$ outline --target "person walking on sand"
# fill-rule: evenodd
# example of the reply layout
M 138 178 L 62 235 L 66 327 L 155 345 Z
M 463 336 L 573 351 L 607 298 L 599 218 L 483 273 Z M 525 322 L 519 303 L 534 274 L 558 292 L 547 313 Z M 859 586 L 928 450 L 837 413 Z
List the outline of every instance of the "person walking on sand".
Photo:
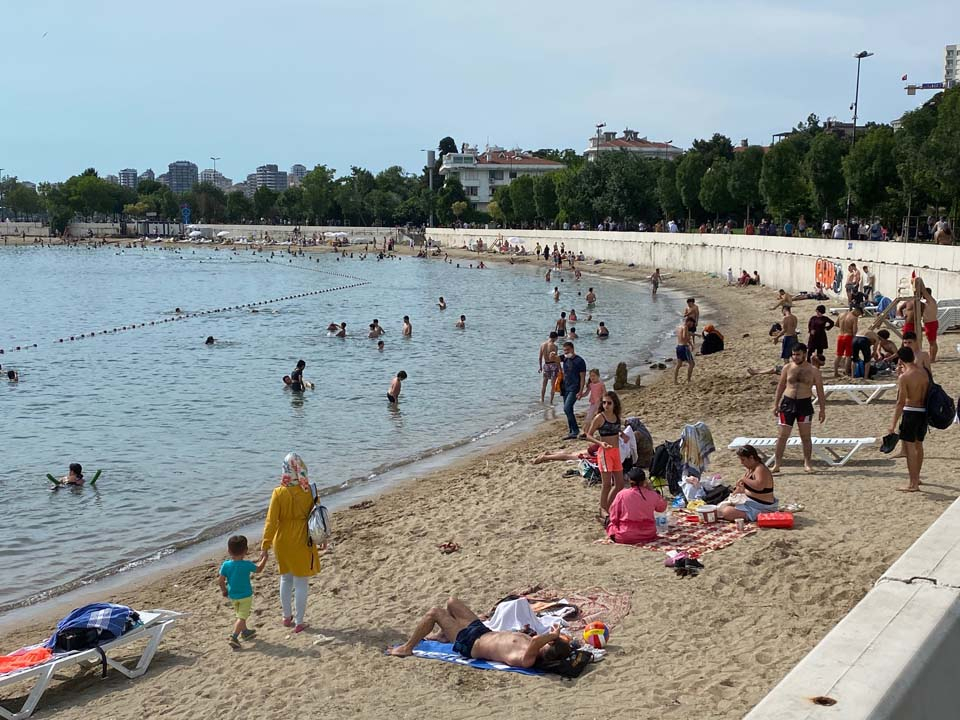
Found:
M 680 369 L 684 364 L 688 364 L 687 377 L 687 383 L 691 381 L 692 375 L 695 365 L 693 354 L 693 335 L 695 327 L 695 321 L 690 317 L 686 317 L 677 329 L 677 338 L 676 353 L 677 363 L 675 367 L 674 379 L 674 383 L 677 384 Z
M 821 304 L 816 307 L 816 314 L 808 319 L 808 361 L 814 353 L 820 359 L 821 363 L 825 362 L 824 352 L 829 346 L 827 331 L 831 330 L 835 324 L 832 319 L 826 315 L 827 310 L 825 306 Z
M 320 560 L 318 550 L 325 550 L 325 544 L 318 547 L 313 541 L 308 531 L 307 520 L 315 502 L 313 491 L 309 482 L 306 464 L 298 454 L 290 453 L 284 458 L 280 486 L 274 489 L 271 497 L 264 528 L 259 562 L 266 559 L 271 549 L 275 551 L 280 575 L 279 592 L 285 627 L 294 627 L 294 633 L 302 632 L 306 627 L 305 616 L 310 577 L 320 573 Z
M 220 565 L 218 583 L 223 597 L 229 598 L 233 607 L 236 619 L 233 630 L 228 639 L 229 645 L 235 649 L 241 649 L 240 640 L 251 640 L 256 634 L 255 630 L 247 628 L 247 621 L 251 613 L 253 593 L 249 575 L 262 572 L 267 562 L 267 556 L 262 553 L 256 564 L 245 559 L 248 552 L 248 541 L 244 535 L 234 535 L 228 539 L 228 559 Z
M 654 272 L 650 277 L 650 281 L 652 289 L 652 295 L 656 295 L 659 287 L 662 281 L 661 273 L 659 268 L 656 268 Z
M 895 434 L 899 420 L 899 433 L 907 463 L 909 480 L 908 485 L 897 489 L 903 492 L 917 492 L 921 483 L 920 476 L 924 457 L 923 444 L 928 427 L 926 400 L 930 377 L 926 371 L 916 365 L 914 351 L 908 347 L 903 347 L 898 352 L 899 361 L 903 369 L 898 379 L 898 398 L 889 432 Z
M 780 358 L 785 361 L 791 358 L 793 346 L 798 343 L 797 332 L 798 318 L 792 314 L 792 306 L 786 303 L 782 308 L 783 321 L 781 330 L 773 338 L 774 344 L 779 340 L 781 343 L 781 351 Z
M 921 293 L 923 298 L 922 309 L 923 331 L 929 344 L 929 350 L 930 362 L 934 364 L 937 360 L 938 348 L 937 338 L 939 329 L 938 310 L 938 304 L 928 286 L 923 285 Z
M 824 423 L 826 400 L 820 371 L 807 360 L 807 346 L 801 342 L 793 345 L 791 360 L 782 370 L 775 397 L 773 411 L 778 420 L 778 435 L 775 453 L 775 462 L 771 472 L 778 473 L 787 441 L 791 434 L 794 423 L 797 422 L 803 450 L 805 472 L 813 472 L 812 459 L 811 425 L 813 418 L 812 392 L 815 386 L 819 403 L 819 423 Z
M 559 373 L 560 364 L 556 342 L 558 337 L 557 332 L 551 332 L 547 340 L 540 345 L 538 361 L 539 368 L 538 372 L 542 374 L 541 393 L 541 403 L 544 402 L 547 385 L 549 384 L 550 390 L 550 403 L 552 404 L 554 399 L 555 391 L 554 383 Z
M 579 436 L 579 429 L 574 410 L 576 401 L 584 396 L 587 369 L 586 364 L 582 357 L 576 354 L 574 344 L 568 341 L 563 343 L 563 356 L 562 365 L 563 379 L 562 383 L 564 410 L 568 424 L 568 434 L 565 438 L 570 440 L 575 439 Z
M 387 399 L 390 404 L 395 404 L 398 402 L 402 386 L 402 381 L 408 377 L 404 370 L 400 370 L 392 380 L 387 393 Z

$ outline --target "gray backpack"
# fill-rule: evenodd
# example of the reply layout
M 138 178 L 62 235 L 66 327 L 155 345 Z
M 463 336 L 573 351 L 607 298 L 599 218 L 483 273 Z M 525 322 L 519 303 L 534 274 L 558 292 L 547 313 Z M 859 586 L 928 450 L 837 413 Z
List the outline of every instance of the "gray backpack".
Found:
M 332 528 L 329 516 L 329 511 L 320 501 L 318 490 L 315 483 L 311 483 L 311 488 L 314 504 L 309 515 L 307 520 L 308 530 L 308 534 L 310 542 L 318 545 L 323 545 L 332 533 Z

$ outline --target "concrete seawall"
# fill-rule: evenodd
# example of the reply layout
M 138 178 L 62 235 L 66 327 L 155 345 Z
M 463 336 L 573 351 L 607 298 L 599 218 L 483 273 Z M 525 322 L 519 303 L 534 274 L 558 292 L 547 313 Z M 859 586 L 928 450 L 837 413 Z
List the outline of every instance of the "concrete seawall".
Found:
M 911 273 L 920 274 L 938 298 L 960 298 L 960 247 L 907 243 L 850 241 L 814 238 L 793 238 L 735 235 L 582 231 L 504 230 L 459 230 L 444 228 L 429 228 L 426 235 L 443 246 L 472 246 L 481 238 L 486 246 L 506 237 L 525 238 L 527 250 L 532 252 L 537 243 L 564 243 L 567 249 L 583 252 L 588 257 L 644 267 L 705 272 L 723 276 L 730 267 L 737 277 L 742 269 L 759 272 L 764 285 L 794 291 L 812 290 L 818 280 L 835 296 L 843 295 L 847 266 L 852 262 L 861 268 L 865 263 L 877 274 L 876 289 L 895 298 L 899 290 L 908 287 Z

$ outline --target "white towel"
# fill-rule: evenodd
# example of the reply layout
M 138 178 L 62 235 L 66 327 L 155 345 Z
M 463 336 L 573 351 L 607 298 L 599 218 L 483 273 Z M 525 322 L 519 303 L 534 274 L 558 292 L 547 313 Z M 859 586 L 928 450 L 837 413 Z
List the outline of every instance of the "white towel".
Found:
M 520 631 L 527 625 L 538 634 L 544 634 L 550 629 L 543 624 L 533 611 L 527 599 L 520 598 L 515 600 L 506 601 L 499 604 L 490 618 L 483 623 L 493 631 Z

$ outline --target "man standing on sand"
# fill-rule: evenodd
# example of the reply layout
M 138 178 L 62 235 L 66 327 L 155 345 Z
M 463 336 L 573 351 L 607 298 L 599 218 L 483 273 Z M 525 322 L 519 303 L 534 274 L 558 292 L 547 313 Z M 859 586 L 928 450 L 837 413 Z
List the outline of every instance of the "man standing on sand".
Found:
M 848 274 L 845 286 L 848 304 L 853 304 L 853 297 L 859 290 L 861 279 L 861 274 L 854 263 L 851 263 L 848 267 Z
M 695 329 L 695 323 L 692 317 L 686 317 L 677 329 L 677 342 L 676 351 L 677 363 L 675 368 L 674 381 L 677 385 L 680 368 L 685 362 L 688 366 L 687 375 L 687 383 L 691 381 L 692 374 L 695 364 L 693 356 L 693 336 Z
M 540 661 L 551 662 L 566 658 L 571 652 L 571 645 L 561 634 L 559 625 L 549 632 L 538 635 L 531 635 L 523 632 L 493 631 L 483 623 L 475 613 L 461 601 L 452 597 L 447 600 L 445 608 L 432 607 L 418 623 L 407 642 L 389 649 L 388 654 L 401 657 L 411 656 L 417 644 L 439 625 L 440 633 L 437 637 L 443 641 L 453 642 L 453 650 L 465 658 L 486 660 L 503 663 L 512 667 L 531 668 Z
M 902 343 L 903 347 L 911 349 L 914 355 L 914 364 L 924 370 L 932 373 L 930 356 L 927 351 L 919 350 L 918 346 L 916 333 L 912 331 L 903 332 Z M 898 370 L 898 374 L 902 373 L 902 364 L 899 364 Z
M 542 374 L 541 395 L 541 404 L 545 399 L 545 394 L 547 386 L 549 383 L 551 397 L 550 402 L 552 406 L 555 394 L 554 383 L 559 372 L 560 366 L 556 341 L 559 335 L 555 332 L 551 332 L 547 341 L 543 342 L 540 347 L 538 360 L 539 366 L 538 372 Z
M 937 337 L 939 328 L 938 313 L 938 304 L 928 287 L 924 286 L 922 291 L 923 299 L 922 308 L 923 330 L 929 346 L 930 363 L 936 362 L 937 358 L 938 348 Z
M 781 359 L 786 361 L 791 358 L 794 345 L 798 342 L 797 333 L 798 318 L 792 314 L 792 306 L 785 303 L 782 307 L 782 312 L 783 318 L 781 331 L 773 337 L 773 342 L 781 341 Z
M 565 439 L 576 439 L 579 435 L 579 429 L 574 410 L 575 402 L 583 395 L 587 370 L 585 360 L 576 354 L 573 342 L 568 341 L 562 344 L 564 357 L 562 361 L 563 380 L 562 385 L 564 410 L 568 423 L 568 434 Z
M 656 268 L 654 273 L 650 276 L 650 280 L 652 288 L 652 294 L 656 295 L 659 287 L 662 281 L 661 273 L 659 268 Z
M 693 326 L 692 331 L 695 332 L 699 323 L 700 309 L 696 303 L 695 298 L 691 297 L 687 299 L 683 317 L 686 319 L 693 319 Z
M 929 384 L 929 375 L 916 365 L 914 353 L 910 348 L 905 347 L 898 350 L 898 356 L 903 369 L 898 380 L 898 399 L 889 433 L 895 433 L 899 421 L 899 433 L 907 463 L 909 478 L 908 486 L 897 489 L 903 492 L 917 492 L 921 483 L 920 476 L 924 456 L 923 445 L 928 425 L 926 409 L 926 397 Z
M 814 472 L 811 462 L 812 457 L 811 426 L 813 417 L 812 388 L 816 387 L 819 404 L 819 423 L 824 423 L 826 400 L 820 371 L 807 361 L 807 348 L 805 344 L 799 343 L 793 346 L 791 360 L 783 369 L 777 389 L 773 410 L 778 419 L 779 429 L 775 454 L 775 463 L 770 472 L 778 473 L 785 448 L 795 422 L 798 424 L 798 430 L 802 443 L 805 472 Z
M 853 339 L 857 331 L 859 318 L 863 311 L 856 308 L 840 315 L 836 324 L 839 330 L 839 334 L 837 339 L 836 356 L 834 367 L 834 377 L 839 377 L 839 364 L 843 363 L 845 373 L 850 374 L 853 345 Z
M 867 265 L 862 266 L 863 276 L 863 281 L 862 290 L 864 297 L 867 302 L 872 302 L 873 298 L 873 293 L 875 289 L 876 276 L 874 272 L 870 270 Z

